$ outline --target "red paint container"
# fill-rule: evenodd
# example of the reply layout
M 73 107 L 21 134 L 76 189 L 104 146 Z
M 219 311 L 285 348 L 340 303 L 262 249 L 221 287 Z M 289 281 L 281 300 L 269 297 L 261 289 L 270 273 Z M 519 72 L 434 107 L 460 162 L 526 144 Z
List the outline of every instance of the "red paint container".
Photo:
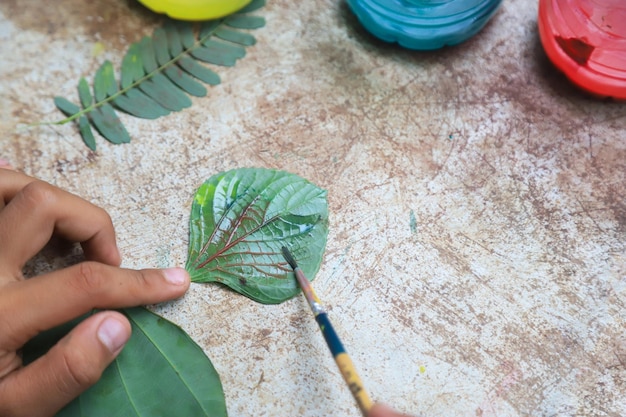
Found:
M 574 84 L 595 95 L 626 100 L 626 0 L 539 0 L 538 28 L 542 44 L 549 58 Z

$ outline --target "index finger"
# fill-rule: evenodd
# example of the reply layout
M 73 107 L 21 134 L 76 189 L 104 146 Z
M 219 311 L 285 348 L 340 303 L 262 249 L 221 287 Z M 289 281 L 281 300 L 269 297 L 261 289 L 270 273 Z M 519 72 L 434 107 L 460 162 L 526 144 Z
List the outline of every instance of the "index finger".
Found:
M 3 287 L 0 299 L 0 348 L 15 350 L 21 348 L 26 342 L 40 332 L 67 322 L 94 309 L 115 309 L 141 305 L 154 304 L 182 296 L 190 285 L 188 272 L 181 268 L 173 268 L 164 270 L 152 269 L 137 270 L 123 269 L 94 262 L 84 262 L 65 269 L 55 271 L 20 282 L 9 283 Z
M 22 189 L 29 183 L 38 180 L 35 178 L 19 172 L 7 169 L 0 170 L 0 197 L 4 202 L 6 204 Z
M 118 266 L 121 260 L 117 248 L 114 229 L 110 218 L 104 210 L 72 194 L 59 189 L 49 184 L 20 173 L 8 172 L 0 172 L 0 196 L 8 204 L 0 213 L 0 239 L 11 244 L 0 247 L 0 266 L 14 275 L 19 275 L 24 264 L 42 248 L 54 233 L 73 241 L 81 243 L 88 259 Z
M 13 170 L 13 168 L 9 163 L 9 162 L 1 158 L 0 159 L 0 169 L 7 170 Z M 0 211 L 5 205 L 5 203 L 3 198 L 0 198 Z

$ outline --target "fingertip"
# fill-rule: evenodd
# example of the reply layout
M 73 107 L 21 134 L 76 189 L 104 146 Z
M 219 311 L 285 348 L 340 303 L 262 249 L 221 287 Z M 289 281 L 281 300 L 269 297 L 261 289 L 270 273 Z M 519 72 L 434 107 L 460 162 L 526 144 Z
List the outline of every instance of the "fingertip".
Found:
M 0 158 L 0 168 L 6 169 L 8 170 L 12 170 L 14 169 L 10 163 L 10 162 L 2 158 Z
M 384 404 L 376 403 L 367 414 L 367 417 L 412 417 L 407 414 L 403 414 L 396 411 L 390 407 Z
M 122 256 L 120 251 L 115 241 L 114 241 L 112 245 L 109 245 L 109 249 L 106 255 L 110 262 L 109 264 L 113 266 L 120 266 L 122 261 Z
M 98 339 L 109 351 L 113 356 L 117 356 L 131 336 L 131 328 L 127 319 L 119 313 L 111 312 L 99 323 L 96 333 Z
M 370 410 L 367 415 L 367 417 L 392 417 L 395 415 L 393 410 L 388 406 L 384 404 L 378 403 L 377 402 Z
M 384 416 L 384 411 L 389 407 L 384 406 L 383 404 L 377 403 L 367 412 L 367 417 L 380 417 L 382 412 Z
M 116 244 L 114 244 L 112 248 L 111 247 L 110 252 L 108 256 L 110 260 L 110 265 L 115 266 L 120 266 L 122 262 L 122 256 L 120 251 Z
M 187 271 L 184 268 L 176 267 L 164 269 L 163 268 L 162 272 L 165 279 L 169 284 L 182 287 L 186 289 L 190 284 L 190 277 Z
M 93 219 L 92 228 L 95 224 L 95 233 L 86 239 L 81 241 L 84 252 L 87 259 L 107 264 L 113 266 L 120 266 L 122 259 L 121 253 L 117 245 L 116 235 L 114 226 L 111 217 L 104 209 L 94 206 L 89 203 L 89 207 L 93 213 Z M 87 232 L 83 232 L 83 235 L 87 235 Z

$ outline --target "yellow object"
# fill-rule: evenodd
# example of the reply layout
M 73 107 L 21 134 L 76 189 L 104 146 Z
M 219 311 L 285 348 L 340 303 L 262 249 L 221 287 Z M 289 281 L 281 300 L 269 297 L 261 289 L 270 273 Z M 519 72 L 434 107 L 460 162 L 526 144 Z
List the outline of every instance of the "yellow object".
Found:
M 96 42 L 93 46 L 91 52 L 93 57 L 99 57 L 106 49 L 105 45 L 104 44 L 100 42 Z
M 363 384 L 349 355 L 346 352 L 338 354 L 335 358 L 336 364 L 337 364 L 344 379 L 358 404 L 364 416 L 368 416 L 367 415 L 374 404 L 365 389 Z
M 138 0 L 143 4 L 154 12 L 163 13 L 174 19 L 198 21 L 215 19 L 229 15 L 241 9 L 253 0 Z

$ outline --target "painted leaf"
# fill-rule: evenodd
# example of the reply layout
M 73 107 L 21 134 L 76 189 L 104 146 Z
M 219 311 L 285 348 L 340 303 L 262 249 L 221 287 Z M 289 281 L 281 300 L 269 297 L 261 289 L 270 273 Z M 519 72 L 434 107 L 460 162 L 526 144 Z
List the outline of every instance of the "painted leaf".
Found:
M 244 168 L 230 171 L 213 176 L 198 189 L 193 200 L 190 219 L 190 237 L 189 252 L 186 267 L 194 282 L 219 282 L 259 302 L 268 304 L 282 302 L 298 294 L 299 289 L 292 270 L 282 256 L 281 247 L 288 246 L 308 279 L 313 279 L 320 266 L 328 232 L 328 209 L 325 191 L 299 176 L 282 171 L 266 169 Z
M 179 327 L 144 308 L 135 308 L 122 311 L 130 320 L 132 327 L 132 336 L 119 356 L 104 372 L 99 381 L 58 413 L 55 417 L 169 417 L 174 416 L 227 417 L 225 400 L 219 376 L 208 358 L 197 344 Z M 29 343 L 24 350 L 24 361 L 30 362 L 42 354 L 78 322 L 75 322 L 42 334 Z
M 155 29 L 152 37 L 146 37 L 130 45 L 122 61 L 120 80 L 116 81 L 112 64 L 108 61 L 104 62 L 94 75 L 93 95 L 86 80 L 81 77 L 78 88 L 80 107 L 60 97 L 55 97 L 55 104 L 68 117 L 55 124 L 61 124 L 73 121 L 77 123 L 84 141 L 91 149 L 96 150 L 96 144 L 90 124 L 94 126 L 103 137 L 114 144 L 127 143 L 131 139 L 115 110 L 119 110 L 136 117 L 155 119 L 166 115 L 173 111 L 180 111 L 193 105 L 189 96 L 205 97 L 208 92 L 202 82 L 213 86 L 220 83 L 220 77 L 202 63 L 207 63 L 220 66 L 232 66 L 247 53 L 245 48 L 255 44 L 255 38 L 244 30 L 261 28 L 265 23 L 264 18 L 247 14 L 265 5 L 265 0 L 253 0 L 249 5 L 237 13 L 223 18 L 197 24 L 167 20 L 163 27 Z

